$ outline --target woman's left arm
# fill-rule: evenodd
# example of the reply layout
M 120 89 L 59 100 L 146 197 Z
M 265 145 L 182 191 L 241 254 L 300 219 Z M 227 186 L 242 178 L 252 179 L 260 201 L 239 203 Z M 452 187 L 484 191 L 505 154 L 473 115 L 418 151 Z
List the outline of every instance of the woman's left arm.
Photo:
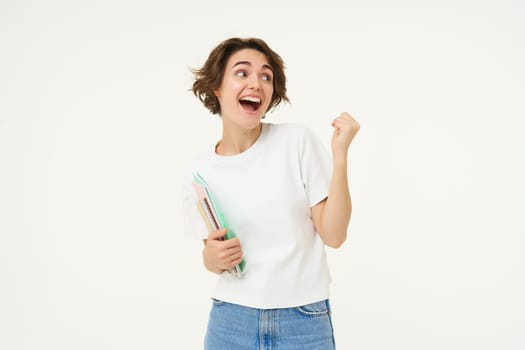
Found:
M 359 130 L 360 126 L 358 122 L 349 114 L 345 112 L 332 121 L 332 125 L 334 129 L 332 140 L 333 166 L 333 171 L 329 189 L 328 197 L 319 203 L 312 207 L 312 217 L 316 230 L 320 235 L 324 243 L 333 248 L 337 248 L 341 246 L 346 239 L 348 226 L 352 210 L 352 206 L 348 183 L 347 172 L 347 160 L 349 147 L 354 137 Z

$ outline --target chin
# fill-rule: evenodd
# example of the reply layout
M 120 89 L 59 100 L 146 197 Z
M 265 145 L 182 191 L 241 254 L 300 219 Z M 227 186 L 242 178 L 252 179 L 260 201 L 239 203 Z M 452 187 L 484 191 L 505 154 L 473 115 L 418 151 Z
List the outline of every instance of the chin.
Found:
M 239 116 L 240 118 L 238 121 L 240 126 L 241 126 L 246 129 L 252 129 L 256 127 L 258 127 L 261 122 L 263 115 L 259 114 L 251 114 L 243 113 Z
M 262 118 L 260 117 L 258 118 L 252 118 L 249 120 L 244 120 L 239 123 L 242 128 L 248 130 L 252 130 L 256 128 L 260 125 L 261 121 Z

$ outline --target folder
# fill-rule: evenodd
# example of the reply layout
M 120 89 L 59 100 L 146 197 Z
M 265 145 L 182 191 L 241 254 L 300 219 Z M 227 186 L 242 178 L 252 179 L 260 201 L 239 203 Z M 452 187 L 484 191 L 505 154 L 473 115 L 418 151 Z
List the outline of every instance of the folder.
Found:
M 228 228 L 224 215 L 219 209 L 209 188 L 207 183 L 198 172 L 193 172 L 193 187 L 198 198 L 196 205 L 199 212 L 209 232 L 210 233 L 219 229 L 226 228 L 227 230 L 224 238 L 227 239 L 235 238 L 235 233 Z M 243 258 L 240 263 L 230 270 L 229 272 L 238 277 L 244 276 L 246 264 L 244 258 Z

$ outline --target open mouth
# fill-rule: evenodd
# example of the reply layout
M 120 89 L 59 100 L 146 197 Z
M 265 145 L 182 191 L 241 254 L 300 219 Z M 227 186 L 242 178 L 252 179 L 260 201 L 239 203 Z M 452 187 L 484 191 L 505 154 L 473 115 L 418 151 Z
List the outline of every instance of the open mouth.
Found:
M 261 102 L 260 98 L 253 97 L 247 96 L 249 97 L 244 97 L 239 100 L 239 102 L 243 107 L 246 110 L 250 112 L 256 112 L 259 108 L 261 106 Z

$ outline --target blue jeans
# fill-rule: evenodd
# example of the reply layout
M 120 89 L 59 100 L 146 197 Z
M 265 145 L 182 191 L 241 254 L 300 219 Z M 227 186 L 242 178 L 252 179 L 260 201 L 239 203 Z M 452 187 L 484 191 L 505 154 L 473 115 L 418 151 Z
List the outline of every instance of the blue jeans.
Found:
M 259 309 L 242 306 L 213 299 L 205 340 L 204 350 L 292 350 L 296 349 L 309 350 L 334 350 L 335 346 L 329 301 L 326 300 L 298 307 L 275 309 Z

